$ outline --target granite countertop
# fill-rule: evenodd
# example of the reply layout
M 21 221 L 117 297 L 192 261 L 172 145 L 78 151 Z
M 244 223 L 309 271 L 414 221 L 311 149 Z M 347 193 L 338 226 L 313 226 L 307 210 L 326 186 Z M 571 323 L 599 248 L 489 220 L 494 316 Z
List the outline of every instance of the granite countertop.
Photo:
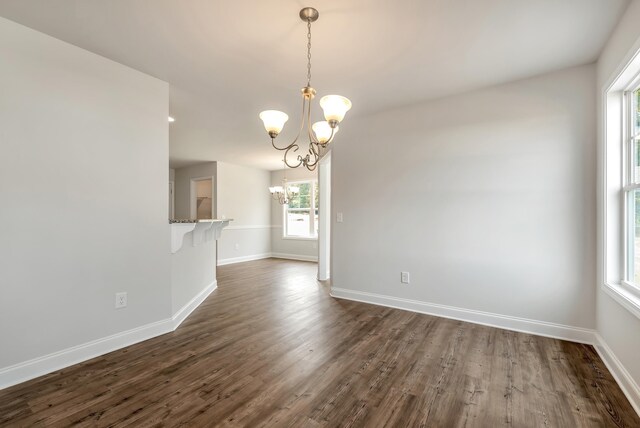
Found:
M 232 219 L 231 219 L 170 219 L 169 222 L 171 224 L 177 224 L 196 223 L 219 222 L 232 221 Z

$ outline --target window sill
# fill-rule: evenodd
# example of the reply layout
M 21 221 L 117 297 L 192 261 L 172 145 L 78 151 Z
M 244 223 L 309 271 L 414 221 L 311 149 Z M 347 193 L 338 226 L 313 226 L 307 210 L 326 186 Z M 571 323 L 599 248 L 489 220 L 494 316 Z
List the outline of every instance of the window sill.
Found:
M 612 298 L 639 319 L 640 317 L 640 297 L 627 288 L 629 288 L 629 286 L 625 284 L 614 284 L 606 283 L 600 288 Z
M 287 236 L 283 236 L 282 239 L 288 240 L 292 240 L 311 241 L 316 241 L 319 239 L 316 237 L 305 237 Z

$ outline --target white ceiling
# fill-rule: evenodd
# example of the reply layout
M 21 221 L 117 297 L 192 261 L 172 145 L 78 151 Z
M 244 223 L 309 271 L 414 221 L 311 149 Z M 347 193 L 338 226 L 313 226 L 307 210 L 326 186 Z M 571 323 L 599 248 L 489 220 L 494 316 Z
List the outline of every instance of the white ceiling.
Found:
M 306 26 L 297 16 L 302 6 L 314 6 L 320 10 L 320 18 L 313 26 L 313 84 L 320 96 L 334 92 L 352 99 L 353 107 L 342 126 L 349 126 L 349 117 L 487 86 L 594 61 L 625 8 L 629 0 L 326 0 L 314 4 L 299 0 L 0 0 L 0 15 L 170 82 L 170 111 L 177 121 L 170 126 L 170 153 L 172 167 L 212 160 L 218 160 L 270 169 L 281 169 L 280 154 L 273 150 L 257 114 L 268 107 L 288 112 L 290 119 L 279 141 L 290 139 L 299 121 L 300 100 L 299 89 L 306 84 Z M 316 97 L 315 114 L 321 119 Z

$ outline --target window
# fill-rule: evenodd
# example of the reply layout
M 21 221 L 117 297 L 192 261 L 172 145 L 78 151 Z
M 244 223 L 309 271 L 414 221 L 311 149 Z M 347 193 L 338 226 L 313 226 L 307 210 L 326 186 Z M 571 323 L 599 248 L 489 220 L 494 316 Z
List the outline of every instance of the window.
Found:
M 626 265 L 625 270 L 626 282 L 636 288 L 640 287 L 640 85 L 636 82 L 635 86 L 625 92 L 623 97 L 624 107 L 624 130 L 623 135 L 625 143 L 625 174 L 624 196 L 625 210 L 625 229 Z
M 317 238 L 318 226 L 318 186 L 316 180 L 289 183 L 299 188 L 299 193 L 290 200 L 288 205 L 284 205 L 284 237 L 313 239 Z

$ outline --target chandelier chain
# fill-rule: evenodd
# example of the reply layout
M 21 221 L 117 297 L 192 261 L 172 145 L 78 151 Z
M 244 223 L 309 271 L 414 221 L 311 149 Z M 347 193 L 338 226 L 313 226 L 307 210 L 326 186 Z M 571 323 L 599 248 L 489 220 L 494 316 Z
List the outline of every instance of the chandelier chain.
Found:
M 307 57 L 308 61 L 307 66 L 307 86 L 310 86 L 311 74 L 311 21 L 309 18 L 307 21 L 307 25 L 308 29 L 307 36 L 308 41 L 307 46 Z

